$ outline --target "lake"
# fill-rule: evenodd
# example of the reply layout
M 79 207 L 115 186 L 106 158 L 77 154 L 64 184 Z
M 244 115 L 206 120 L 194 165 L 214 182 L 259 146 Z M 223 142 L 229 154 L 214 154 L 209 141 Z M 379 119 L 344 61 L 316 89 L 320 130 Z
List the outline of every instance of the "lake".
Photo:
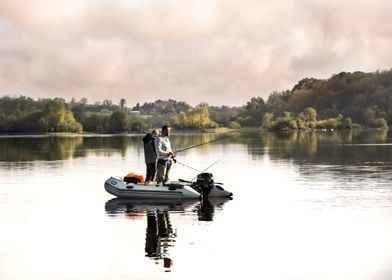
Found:
M 129 172 L 144 174 L 145 168 L 141 135 L 65 137 L 37 136 L 0 136 L 0 279 L 219 279 L 230 279 L 244 277 L 255 279 L 360 279 L 383 280 L 392 279 L 392 133 L 387 131 L 290 133 L 276 134 L 256 131 L 236 134 L 232 137 L 178 153 L 178 163 L 172 167 L 171 179 L 194 179 L 199 170 L 207 170 L 234 195 L 232 200 L 216 199 L 203 203 L 196 201 L 165 203 L 154 201 L 127 201 L 116 199 L 104 190 L 103 183 L 109 176 L 123 176 Z M 171 136 L 173 148 L 177 150 L 219 138 L 222 134 L 177 134 Z

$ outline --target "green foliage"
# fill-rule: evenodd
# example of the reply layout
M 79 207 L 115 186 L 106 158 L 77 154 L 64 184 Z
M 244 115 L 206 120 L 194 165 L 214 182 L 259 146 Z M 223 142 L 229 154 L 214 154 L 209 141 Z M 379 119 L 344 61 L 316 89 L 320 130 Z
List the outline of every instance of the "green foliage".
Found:
M 262 124 L 262 128 L 265 129 L 274 131 L 295 130 L 306 130 L 319 129 L 323 130 L 346 129 L 352 129 L 352 123 L 351 118 L 348 117 L 344 118 L 343 115 L 339 115 L 335 118 L 330 118 L 323 120 L 317 120 L 317 111 L 310 107 L 309 107 L 295 117 L 289 112 L 284 112 L 282 116 L 277 117 L 274 121 L 273 113 L 266 113 L 263 118 Z
M 388 127 L 388 125 L 385 119 L 387 117 L 387 113 L 386 112 L 381 110 L 378 105 L 374 105 L 372 106 L 367 108 L 364 112 L 364 114 L 365 124 L 370 127 L 375 128 L 381 128 L 383 129 Z
M 238 122 L 232 121 L 233 122 L 229 122 L 228 127 L 234 129 L 240 129 L 241 127 L 241 126 Z
M 324 129 L 331 130 L 338 128 L 338 124 L 339 124 L 338 120 L 335 118 L 328 118 L 330 119 L 322 120 L 318 121 L 316 124 L 316 128 L 320 129 Z
M 107 114 L 95 113 L 89 113 L 82 123 L 83 125 L 84 130 L 88 132 L 96 132 L 96 133 L 108 131 L 110 130 L 109 119 L 110 121 L 110 116 L 106 115 Z
M 233 122 L 238 122 L 240 125 L 240 114 L 243 114 L 244 109 L 242 108 L 237 107 L 219 106 L 221 107 L 214 106 L 210 106 L 209 109 L 209 113 L 210 119 L 218 125 L 222 127 L 230 127 L 230 123 Z
M 289 106 L 288 102 L 287 102 L 290 96 L 290 92 L 286 91 L 284 92 L 273 92 L 269 97 L 266 103 L 266 108 L 267 112 L 270 112 L 275 114 L 276 115 L 280 115 L 284 113 L 282 112 L 289 111 Z
M 82 132 L 82 125 L 76 121 L 71 111 L 67 108 L 63 99 L 55 99 L 47 102 L 47 103 L 41 117 L 38 122 L 41 128 L 46 131 L 53 132 L 78 132 L 76 133 Z
M 189 111 L 188 110 L 192 107 L 185 102 L 181 101 L 177 101 L 170 99 L 166 101 L 167 100 L 163 100 L 159 99 L 153 102 L 146 102 L 142 105 L 141 106 L 138 102 L 132 109 L 132 110 L 139 111 L 143 114 L 154 114 L 152 115 L 158 114 L 162 114 L 177 113 Z
M 310 107 L 308 107 L 302 112 L 303 118 L 304 116 L 304 121 L 308 122 L 311 121 L 316 121 L 317 119 L 317 112 L 314 108 Z
M 260 121 L 263 115 L 265 114 L 266 110 L 266 106 L 264 101 L 262 97 L 252 97 L 250 101 L 248 101 L 245 107 L 241 113 L 241 117 L 240 121 L 242 125 L 242 126 L 251 127 L 260 126 Z
M 74 97 L 67 105 L 63 99 L 40 99 L 36 100 L 23 96 L 15 98 L 7 96 L 0 98 L 0 132 L 10 132 L 61 131 L 79 132 L 83 129 L 90 132 L 112 132 L 143 131 L 169 124 L 179 129 L 199 129 L 219 127 L 261 127 L 265 129 L 294 129 L 298 130 L 319 129 L 350 129 L 362 126 L 374 128 L 387 128 L 392 122 L 392 70 L 371 73 L 355 72 L 351 73 L 343 72 L 324 80 L 311 78 L 305 78 L 301 80 L 290 90 L 278 92 L 272 92 L 266 100 L 259 96 L 253 97 L 243 106 L 239 107 L 199 105 L 193 107 L 183 101 L 167 100 L 157 100 L 153 102 L 138 103 L 131 109 L 126 107 L 126 101 L 123 97 L 117 106 L 109 99 L 89 105 L 87 98 L 81 98 L 78 102 Z
M 345 129 L 352 129 L 353 125 L 352 121 L 350 117 L 346 117 L 346 119 L 345 117 L 342 123 L 342 127 L 340 128 Z
M 127 132 L 129 128 L 129 120 L 128 113 L 124 110 L 120 110 L 118 111 L 114 111 L 109 120 L 110 131 L 115 132 Z
M 295 118 L 293 118 L 289 112 L 284 112 L 284 115 L 280 117 L 276 118 L 276 119 L 273 123 L 270 129 L 273 130 L 286 130 L 297 129 L 297 122 Z
M 207 104 L 199 104 L 199 105 L 193 108 L 187 110 L 187 112 L 179 112 L 178 117 L 175 125 L 179 128 L 186 128 L 201 129 L 208 128 L 217 127 L 217 124 L 210 119 L 209 114 L 209 109 Z
M 135 117 L 131 119 L 130 120 L 130 131 L 135 132 L 144 132 L 148 130 L 151 126 L 148 124 L 148 120 L 144 119 L 140 117 Z M 160 127 L 163 125 L 158 125 L 160 126 L 154 126 L 156 127 Z
M 377 128 L 384 129 L 388 128 L 388 125 L 385 119 L 383 118 L 373 118 L 375 119 L 370 119 L 367 121 L 367 125 L 372 128 Z
M 272 130 L 272 128 L 274 124 L 274 117 L 273 113 L 265 113 L 264 117 L 263 115 L 262 124 L 262 128 L 265 129 Z
M 392 70 L 387 71 L 371 73 L 355 72 L 351 73 L 343 72 L 333 76 L 329 79 L 323 80 L 308 78 L 303 79 L 296 84 L 291 91 L 279 92 L 273 92 L 269 97 L 266 103 L 267 111 L 276 115 L 282 115 L 284 111 L 289 111 L 294 114 L 298 114 L 298 118 L 308 122 L 308 128 L 311 128 L 315 123 L 317 127 L 334 127 L 336 122 L 331 120 L 340 114 L 345 116 L 350 119 L 341 119 L 338 123 L 338 129 L 348 129 L 353 127 L 353 123 L 361 124 L 368 127 L 382 128 L 386 128 L 388 124 L 392 122 Z M 301 115 L 309 106 L 318 112 L 317 114 L 311 121 L 308 116 Z M 303 123 L 297 122 L 298 127 L 303 127 Z M 317 117 L 324 121 L 315 122 Z

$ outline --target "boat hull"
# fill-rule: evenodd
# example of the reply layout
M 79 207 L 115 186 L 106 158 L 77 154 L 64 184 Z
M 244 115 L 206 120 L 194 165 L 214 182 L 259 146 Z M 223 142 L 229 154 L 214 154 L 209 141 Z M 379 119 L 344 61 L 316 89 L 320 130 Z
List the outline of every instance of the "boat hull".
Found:
M 122 180 L 118 178 L 111 177 L 105 181 L 105 190 L 109 193 L 117 197 L 124 198 L 149 199 L 175 200 L 190 199 L 200 199 L 200 194 L 191 188 L 190 186 L 177 184 L 168 186 L 161 186 L 157 187 L 154 185 L 147 185 L 141 184 L 127 183 Z
M 220 197 L 231 198 L 233 195 L 234 194 L 224 189 L 221 185 L 215 184 L 214 184 L 211 190 L 208 195 L 209 199 L 211 197 L 219 198 Z

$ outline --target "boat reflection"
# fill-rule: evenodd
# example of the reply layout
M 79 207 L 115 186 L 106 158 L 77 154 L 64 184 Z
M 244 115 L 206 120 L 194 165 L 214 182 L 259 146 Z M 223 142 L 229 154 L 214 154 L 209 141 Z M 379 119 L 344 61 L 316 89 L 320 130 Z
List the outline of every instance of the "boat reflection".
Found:
M 158 264 L 162 263 L 166 272 L 170 272 L 173 264 L 173 261 L 169 253 L 169 248 L 174 246 L 177 236 L 177 229 L 172 226 L 170 214 L 196 213 L 198 221 L 213 221 L 216 209 L 222 209 L 223 205 L 232 198 L 214 198 L 199 200 L 167 201 L 155 200 L 114 198 L 106 202 L 105 209 L 107 216 L 112 217 L 117 217 L 131 219 L 146 219 L 147 226 L 146 228 L 145 251 L 145 256 L 153 260 Z
M 118 198 L 114 198 L 106 202 L 105 209 L 107 216 L 116 217 L 127 217 L 131 218 L 141 216 L 145 216 L 147 212 L 160 211 L 168 211 L 183 212 L 187 209 L 195 207 L 195 205 L 200 204 L 200 200 L 187 200 L 169 201 L 153 199 L 150 200 L 146 199 Z

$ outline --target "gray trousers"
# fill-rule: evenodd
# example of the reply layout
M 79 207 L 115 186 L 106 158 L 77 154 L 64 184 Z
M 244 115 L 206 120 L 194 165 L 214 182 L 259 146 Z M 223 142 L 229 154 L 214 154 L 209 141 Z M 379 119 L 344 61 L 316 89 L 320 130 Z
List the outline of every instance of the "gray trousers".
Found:
M 157 165 L 157 173 L 156 175 L 157 183 L 166 183 L 169 179 L 169 173 L 171 168 L 172 162 L 171 158 L 167 160 L 158 160 Z

